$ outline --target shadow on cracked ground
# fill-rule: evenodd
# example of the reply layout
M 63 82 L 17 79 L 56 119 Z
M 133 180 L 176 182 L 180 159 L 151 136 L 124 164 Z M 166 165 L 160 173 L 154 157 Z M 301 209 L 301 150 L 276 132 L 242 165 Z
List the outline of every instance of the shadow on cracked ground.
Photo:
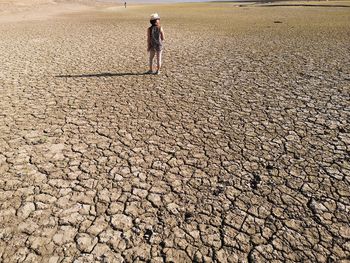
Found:
M 124 73 L 114 73 L 107 72 L 103 73 L 89 74 L 71 75 L 58 75 L 54 77 L 61 78 L 84 78 L 93 77 L 108 77 L 125 76 L 139 76 L 146 75 L 150 74 L 146 72 L 140 73 L 134 73 L 130 72 Z

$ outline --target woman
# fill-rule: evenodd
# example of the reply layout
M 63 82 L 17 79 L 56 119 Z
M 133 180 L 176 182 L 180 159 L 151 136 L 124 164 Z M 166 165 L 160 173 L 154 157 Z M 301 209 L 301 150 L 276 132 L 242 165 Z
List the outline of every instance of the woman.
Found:
M 160 16 L 156 13 L 152 14 L 150 19 L 151 27 L 148 28 L 147 33 L 147 51 L 150 52 L 149 63 L 150 70 L 146 73 L 152 74 L 153 72 L 153 60 L 155 55 L 157 55 L 157 69 L 155 73 L 156 74 L 160 74 L 162 55 L 164 37 L 164 33 L 163 29 L 160 25 Z

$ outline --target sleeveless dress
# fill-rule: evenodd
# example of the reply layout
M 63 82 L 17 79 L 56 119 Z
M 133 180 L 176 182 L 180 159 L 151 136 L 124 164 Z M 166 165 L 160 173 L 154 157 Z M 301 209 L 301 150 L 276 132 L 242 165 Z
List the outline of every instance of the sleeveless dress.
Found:
M 150 29 L 151 49 L 153 49 L 155 51 L 161 51 L 163 48 L 163 44 L 161 38 L 161 27 L 153 26 L 151 26 Z

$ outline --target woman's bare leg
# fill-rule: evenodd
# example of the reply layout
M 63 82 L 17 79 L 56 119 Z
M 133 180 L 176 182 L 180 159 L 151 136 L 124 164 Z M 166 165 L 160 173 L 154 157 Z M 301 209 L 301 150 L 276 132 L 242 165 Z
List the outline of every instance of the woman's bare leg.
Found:
M 157 70 L 159 71 L 161 69 L 162 63 L 162 51 L 157 51 Z
M 155 51 L 151 49 L 149 52 L 150 53 L 149 60 L 149 70 L 152 71 L 153 69 L 153 60 L 156 52 Z

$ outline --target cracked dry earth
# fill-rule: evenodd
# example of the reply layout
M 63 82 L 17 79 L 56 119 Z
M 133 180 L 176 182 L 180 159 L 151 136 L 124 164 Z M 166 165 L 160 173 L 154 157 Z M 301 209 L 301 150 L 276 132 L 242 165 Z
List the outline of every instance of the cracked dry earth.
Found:
M 0 262 L 330 262 L 348 262 L 350 253 L 350 187 L 349 142 L 350 29 L 349 8 L 283 7 L 235 7 L 231 4 L 174 5 L 130 7 L 126 10 L 111 8 L 35 21 L 0 23 L 0 150 Z M 160 12 L 167 37 L 163 71 L 161 76 L 141 75 L 147 68 L 147 55 L 145 51 L 145 31 L 148 25 L 147 18 L 155 9 Z

